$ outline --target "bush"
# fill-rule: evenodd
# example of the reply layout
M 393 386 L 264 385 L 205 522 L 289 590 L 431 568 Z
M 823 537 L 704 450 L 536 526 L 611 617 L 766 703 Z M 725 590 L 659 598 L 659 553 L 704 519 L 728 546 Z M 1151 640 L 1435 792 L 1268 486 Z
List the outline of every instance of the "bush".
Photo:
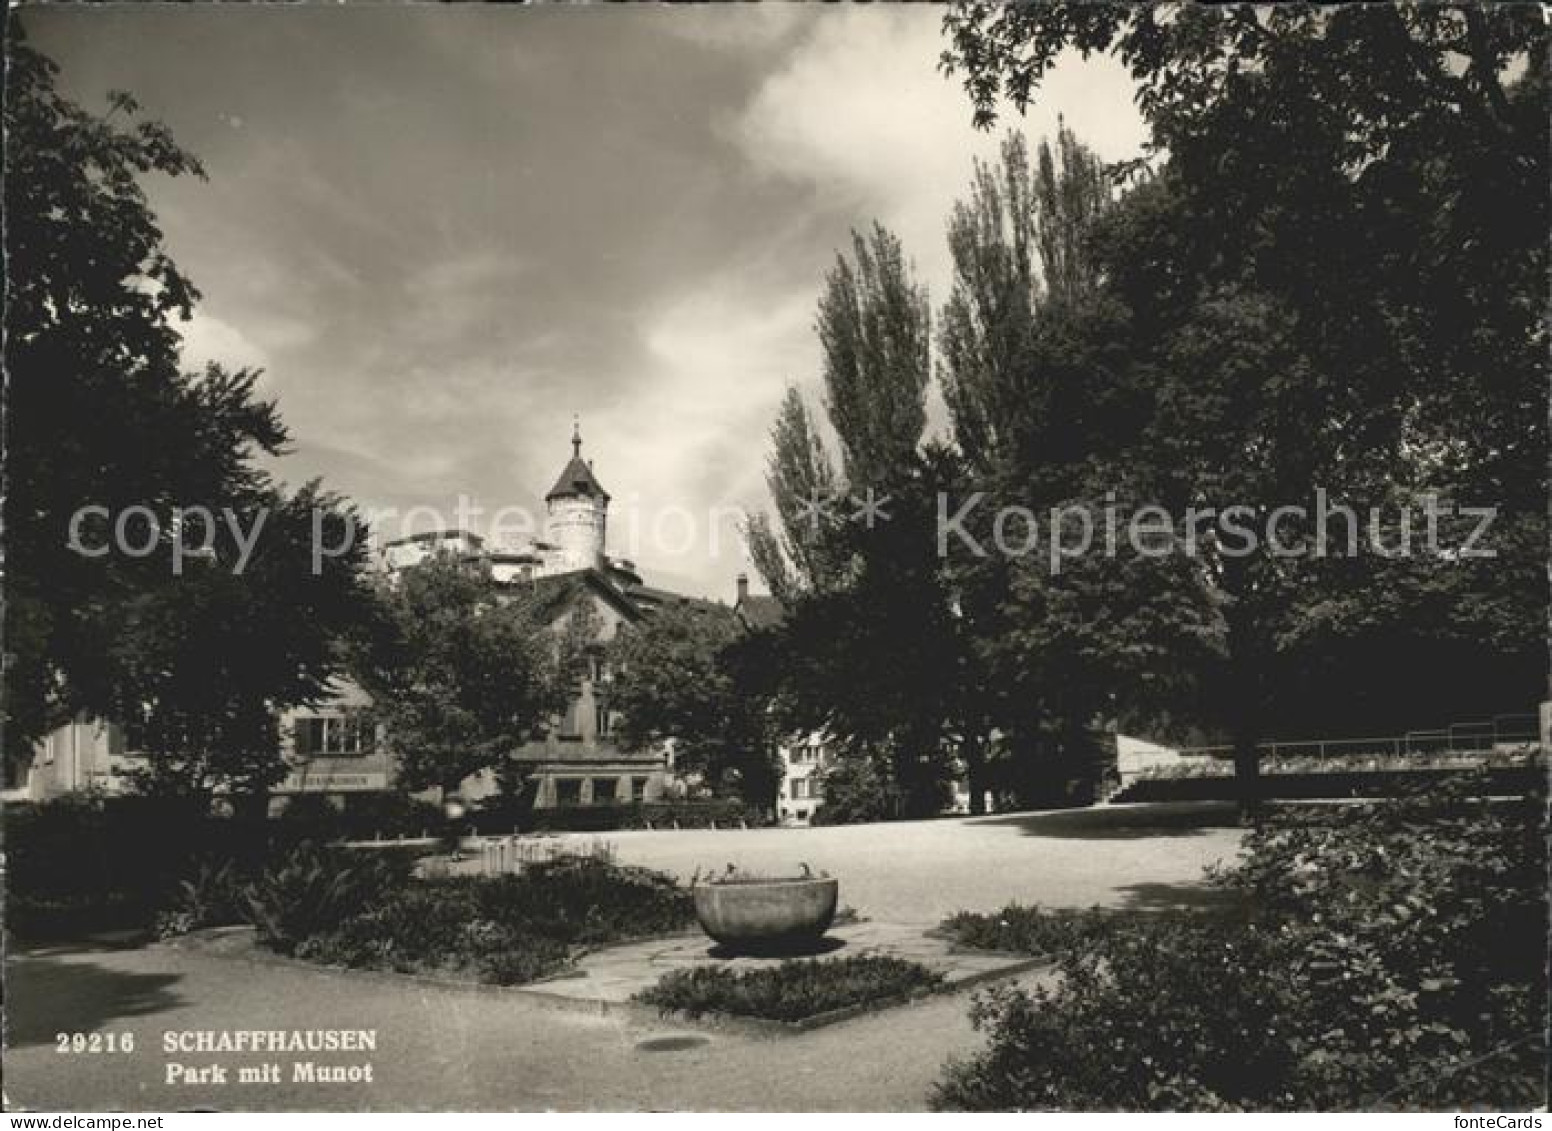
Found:
M 296 798 L 287 814 L 273 820 L 254 815 L 213 817 L 205 799 L 117 796 L 84 791 L 41 803 L 7 803 L 4 809 L 6 864 L 6 927 L 21 937 L 65 937 L 103 930 L 157 927 L 177 931 L 181 923 L 196 924 L 220 902 L 213 888 L 193 897 L 183 886 L 189 882 L 208 888 L 223 869 L 249 879 L 303 842 L 326 842 L 349 836 L 367 838 L 378 825 L 387 836 L 398 821 L 405 831 L 420 832 L 427 806 L 383 794 L 380 801 L 359 805 L 354 797 L 343 814 L 315 795 Z
M 148 927 L 174 894 L 178 881 L 193 872 L 192 862 L 213 839 L 204 835 L 205 816 L 199 806 L 160 799 L 120 799 L 85 791 L 43 803 L 7 803 L 4 808 L 6 864 L 6 928 L 24 937 L 66 936 L 101 930 Z
M 447 821 L 440 805 L 390 792 L 365 792 L 347 795 L 340 819 L 344 835 L 351 839 L 367 840 L 377 838 L 418 837 L 424 834 L 434 835 Z
M 897 816 L 899 812 L 899 794 L 877 769 L 870 758 L 856 756 L 841 758 L 826 770 L 822 779 L 823 800 L 810 817 L 814 826 L 880 822 Z
M 292 863 L 273 880 L 266 906 L 272 919 L 277 913 L 271 901 L 290 909 L 284 925 L 261 925 L 261 942 L 305 959 L 344 966 L 452 976 L 499 984 L 527 982 L 565 968 L 579 948 L 679 930 L 694 920 L 692 897 L 669 877 L 638 868 L 624 868 L 587 857 L 534 865 L 517 875 L 372 882 L 330 880 L 360 857 L 316 853 Z
M 200 928 L 235 924 L 244 921 L 244 904 L 243 885 L 234 862 L 228 860 L 217 862 L 204 861 L 198 865 L 193 876 L 180 882 L 177 893 L 169 907 L 162 912 L 157 922 L 157 935 L 164 938 L 184 934 Z
M 958 913 L 944 922 L 943 927 L 960 946 L 1043 956 L 1055 956 L 1067 950 L 1081 947 L 1097 933 L 1109 928 L 1114 916 L 1098 909 L 1076 911 L 1064 909 L 1044 910 L 1036 906 L 1026 907 L 1014 903 L 996 914 Z
M 831 960 L 789 960 L 773 967 L 735 970 L 725 967 L 700 967 L 671 971 L 654 986 L 637 994 L 635 999 L 659 1007 L 664 1013 L 679 1011 L 693 1018 L 709 1014 L 723 1014 L 792 1022 L 853 1006 L 892 999 L 941 985 L 944 976 L 917 963 L 882 955 L 861 955 Z
M 308 937 L 331 931 L 351 915 L 371 904 L 383 901 L 409 880 L 402 859 L 356 854 L 304 844 L 264 870 L 242 892 L 245 908 L 263 943 L 282 953 L 291 953 Z
M 570 857 L 530 866 L 518 875 L 493 878 L 480 886 L 479 905 L 491 918 L 507 922 L 521 922 L 542 933 L 587 945 L 672 932 L 695 922 L 693 896 L 668 876 L 642 868 L 621 866 L 586 857 Z
M 496 803 L 488 803 L 474 818 L 474 825 L 483 831 L 502 833 L 516 827 L 528 831 L 569 831 L 592 832 L 653 828 L 693 828 L 726 827 L 742 821 L 751 825 L 763 824 L 765 819 L 736 799 L 709 799 L 690 801 L 672 801 L 518 810 Z
M 1251 898 L 1252 916 L 1241 923 L 1199 916 L 1109 918 L 1097 929 L 1063 939 L 1034 928 L 1030 937 L 1058 948 L 1061 978 L 1054 989 L 999 989 L 977 999 L 971 1019 L 991 1037 L 983 1054 L 951 1065 L 935 1096 L 937 1106 L 966 1109 L 1274 1110 L 1475 1107 L 1510 1109 L 1543 1102 L 1547 987 L 1544 798 L 1504 807 L 1469 799 L 1479 788 L 1466 782 L 1413 799 L 1277 817 L 1250 834 L 1244 863 L 1216 874 L 1217 883 Z

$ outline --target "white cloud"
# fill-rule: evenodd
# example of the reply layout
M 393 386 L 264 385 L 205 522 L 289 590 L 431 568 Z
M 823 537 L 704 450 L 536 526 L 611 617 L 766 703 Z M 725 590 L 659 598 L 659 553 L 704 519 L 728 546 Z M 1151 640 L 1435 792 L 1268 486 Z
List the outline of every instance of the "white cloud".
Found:
M 817 347 L 812 333 L 813 297 L 809 292 L 775 286 L 758 264 L 739 264 L 674 300 L 652 316 L 644 329 L 645 364 L 628 399 L 588 411 L 583 420 L 583 434 L 609 438 L 599 452 L 601 478 L 616 494 L 611 520 L 613 552 L 631 556 L 655 574 L 695 578 L 702 592 L 722 592 L 744 562 L 736 515 L 762 505 L 765 438 L 787 383 L 811 377 L 818 369 Z M 696 524 L 697 536 L 691 546 L 678 547 L 670 510 L 686 509 Z
M 181 364 L 185 370 L 203 370 L 208 363 L 217 363 L 227 369 L 250 368 L 265 369 L 269 364 L 269 355 L 263 348 L 234 326 L 203 311 L 196 311 L 190 320 L 181 325 Z
M 705 46 L 726 50 L 762 50 L 794 34 L 808 23 L 815 10 L 805 3 L 772 1 L 765 3 L 710 4 L 700 5 L 662 5 L 655 10 L 665 27 L 673 34 Z
M 830 202 L 851 205 L 859 227 L 876 218 L 897 231 L 931 289 L 935 304 L 945 298 L 950 269 L 943 227 L 952 203 L 965 193 L 975 156 L 993 156 L 1001 133 L 978 132 L 971 126 L 971 106 L 957 79 L 939 73 L 941 11 L 928 7 L 826 9 L 816 15 L 814 31 L 766 81 L 732 125 L 733 136 L 751 162 L 771 175 L 805 182 Z M 1072 53 L 1060 59 L 1026 118 L 1006 114 L 1003 126 L 1021 128 L 1033 138 L 1055 135 L 1059 113 L 1084 141 L 1111 161 L 1139 153 L 1146 129 L 1131 102 L 1133 86 L 1120 63 L 1105 57 L 1085 61 Z

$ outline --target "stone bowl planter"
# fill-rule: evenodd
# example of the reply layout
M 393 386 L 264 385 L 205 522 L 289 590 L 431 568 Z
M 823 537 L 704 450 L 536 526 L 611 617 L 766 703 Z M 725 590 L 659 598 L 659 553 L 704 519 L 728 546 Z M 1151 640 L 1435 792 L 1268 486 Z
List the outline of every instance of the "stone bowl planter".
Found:
M 693 894 L 697 917 L 706 934 L 727 949 L 744 953 L 775 953 L 813 949 L 832 924 L 837 909 L 838 881 L 830 876 L 790 878 L 730 878 L 695 885 Z

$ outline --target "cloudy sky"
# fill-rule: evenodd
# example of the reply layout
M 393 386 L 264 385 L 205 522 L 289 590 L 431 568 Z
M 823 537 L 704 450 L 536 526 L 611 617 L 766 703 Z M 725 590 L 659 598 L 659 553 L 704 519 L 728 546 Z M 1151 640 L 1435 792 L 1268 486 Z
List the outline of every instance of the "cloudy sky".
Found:
M 973 155 L 993 152 L 997 138 L 973 131 L 964 94 L 936 71 L 941 9 L 767 5 L 732 7 L 62 7 L 25 13 L 32 41 L 61 64 L 66 90 L 92 107 L 111 89 L 127 89 L 205 163 L 209 182 L 159 180 L 148 186 L 173 253 L 205 297 L 186 333 L 186 361 L 259 366 L 294 435 L 294 450 L 276 468 L 293 485 L 316 475 L 366 509 L 432 507 L 451 520 L 460 494 L 484 510 L 471 523 L 482 531 L 502 506 L 542 512 L 542 498 L 564 462 L 574 413 L 600 480 L 612 493 L 610 552 L 635 558 L 653 583 L 727 599 L 746 560 L 732 515 L 763 506 L 766 435 L 785 384 L 796 382 L 819 404 L 818 352 L 811 324 L 822 276 L 852 229 L 879 219 L 900 234 L 937 306 L 949 292 L 943 219 L 968 182 Z M 1014 124 L 1034 138 L 1054 133 L 1058 112 L 1108 160 L 1136 155 L 1144 137 L 1125 72 L 1113 60 L 1063 60 L 1038 107 Z M 432 525 L 424 510 L 407 517 L 412 530 Z

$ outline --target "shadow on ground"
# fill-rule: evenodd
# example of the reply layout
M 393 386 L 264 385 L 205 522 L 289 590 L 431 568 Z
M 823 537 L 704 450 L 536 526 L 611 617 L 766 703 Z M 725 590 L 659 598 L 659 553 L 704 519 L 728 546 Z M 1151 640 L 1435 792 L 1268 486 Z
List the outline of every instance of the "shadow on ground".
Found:
M 45 953 L 14 957 L 5 963 L 6 987 L 7 1043 L 12 1049 L 51 1042 L 60 1028 L 60 1018 L 68 1018 L 70 1031 L 91 1032 L 117 1020 L 165 1011 L 184 1004 L 183 999 L 170 988 L 182 975 L 123 973 L 89 962 L 59 960 L 60 948 Z
M 827 935 L 818 939 L 784 943 L 777 943 L 762 947 L 758 946 L 731 947 L 720 943 L 710 946 L 706 952 L 709 957 L 723 959 L 745 956 L 769 958 L 788 958 L 811 957 L 831 953 L 846 946 L 846 940 Z
M 1012 815 L 984 819 L 977 823 L 1018 829 L 1025 836 L 1083 840 L 1136 839 L 1201 836 L 1210 830 L 1239 827 L 1238 811 L 1234 803 L 1216 802 L 1169 803 L 1108 806 Z
M 1244 900 L 1240 893 L 1210 886 L 1205 882 L 1145 882 L 1122 886 L 1117 889 L 1123 896 L 1122 910 L 1165 911 L 1184 909 L 1218 911 L 1228 914 L 1243 910 Z

